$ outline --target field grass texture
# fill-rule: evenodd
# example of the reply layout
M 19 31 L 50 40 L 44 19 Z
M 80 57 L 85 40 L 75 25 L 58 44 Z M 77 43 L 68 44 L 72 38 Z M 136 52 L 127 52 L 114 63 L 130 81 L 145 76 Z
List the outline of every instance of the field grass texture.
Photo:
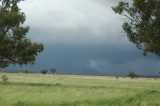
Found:
M 0 74 L 0 76 L 7 75 L 9 79 L 6 85 L 4 85 L 1 79 L 0 86 L 0 106 L 160 106 L 160 79 L 156 79 L 148 78 L 149 79 L 141 78 L 135 79 L 125 78 L 121 78 L 117 79 L 114 77 L 92 76 L 86 76 L 64 75 L 54 75 L 56 76 L 51 75 L 29 74 L 7 74 L 3 73 L 5 74 Z

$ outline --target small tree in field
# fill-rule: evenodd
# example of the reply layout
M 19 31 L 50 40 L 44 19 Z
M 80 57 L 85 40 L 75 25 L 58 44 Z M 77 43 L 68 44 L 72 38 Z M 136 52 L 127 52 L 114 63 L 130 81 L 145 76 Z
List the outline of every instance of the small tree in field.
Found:
M 1 76 L 1 78 L 3 82 L 4 86 L 5 85 L 9 78 L 5 75 Z
M 129 77 L 132 79 L 140 77 L 139 76 L 133 72 L 131 70 L 128 74 L 128 78 Z
M 48 73 L 48 71 L 46 70 L 41 70 L 40 73 L 44 75 Z
M 117 77 L 116 75 L 116 79 L 119 79 L 118 75 Z
M 56 69 L 54 68 L 55 69 L 50 69 L 50 72 L 54 75 L 56 73 Z
M 24 70 L 24 73 L 27 74 L 30 72 L 28 70 Z

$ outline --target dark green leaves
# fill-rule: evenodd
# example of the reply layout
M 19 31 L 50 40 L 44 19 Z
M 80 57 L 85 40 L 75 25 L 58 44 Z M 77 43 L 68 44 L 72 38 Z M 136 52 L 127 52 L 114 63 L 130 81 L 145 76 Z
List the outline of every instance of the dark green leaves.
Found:
M 0 2 L 2 6 L 1 5 L 0 12 L 0 67 L 6 67 L 11 64 L 18 64 L 22 65 L 23 64 L 34 63 L 35 60 L 38 53 L 42 52 L 44 48 L 43 49 L 43 45 L 35 42 L 31 42 L 26 36 L 29 30 L 29 27 L 27 26 L 23 26 L 23 24 L 25 20 L 25 14 L 19 10 L 18 3 L 24 0 L 1 0 Z
M 112 8 L 114 12 L 119 14 L 123 16 L 124 17 L 124 21 L 123 28 L 126 33 L 127 36 L 130 41 L 135 44 L 138 48 L 143 50 L 145 55 L 149 52 L 154 53 L 159 56 L 160 56 L 160 17 L 160 1 L 158 0 L 133 0 L 132 3 L 126 2 L 118 2 L 120 3 L 116 6 Z

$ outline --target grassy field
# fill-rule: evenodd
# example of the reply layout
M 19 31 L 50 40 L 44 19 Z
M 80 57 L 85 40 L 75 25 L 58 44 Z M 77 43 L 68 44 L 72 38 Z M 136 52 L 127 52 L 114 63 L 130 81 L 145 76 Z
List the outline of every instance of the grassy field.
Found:
M 6 74 L 9 78 L 9 82 L 4 86 L 1 80 L 0 85 L 0 106 L 160 106 L 160 79 L 143 79 L 141 78 L 132 80 L 128 78 L 121 78 L 117 79 L 113 77 L 83 76 L 72 76 L 58 75 L 54 76 L 50 75 L 43 75 L 37 74 L 33 75 L 29 74 Z

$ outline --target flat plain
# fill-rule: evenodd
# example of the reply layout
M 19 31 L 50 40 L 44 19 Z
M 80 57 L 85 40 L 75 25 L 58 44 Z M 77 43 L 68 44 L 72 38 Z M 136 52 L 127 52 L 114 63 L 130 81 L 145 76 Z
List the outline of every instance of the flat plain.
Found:
M 134 79 L 118 77 L 120 78 L 116 79 L 116 77 L 97 76 L 63 75 L 52 75 L 30 74 L 12 74 L 0 73 L 0 77 L 4 74 L 8 76 L 9 80 L 5 86 L 0 80 L 0 106 L 160 106 L 160 79 L 146 78 L 140 78 Z

